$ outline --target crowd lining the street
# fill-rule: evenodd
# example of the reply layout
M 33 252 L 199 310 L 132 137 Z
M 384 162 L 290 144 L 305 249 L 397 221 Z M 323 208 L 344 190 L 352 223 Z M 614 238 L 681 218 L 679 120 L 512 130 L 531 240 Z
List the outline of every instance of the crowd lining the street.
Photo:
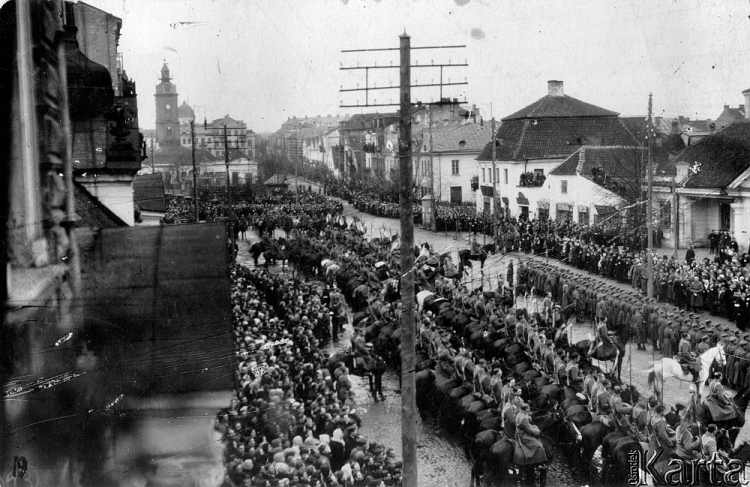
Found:
M 228 475 L 232 485 L 376 486 L 399 485 L 400 465 L 390 449 L 369 443 L 356 431 L 362 420 L 356 415 L 345 368 L 336 379 L 329 374 L 320 342 L 330 338 L 331 315 L 338 324 L 344 320 L 344 297 L 337 289 L 321 291 L 320 284 L 298 282 L 291 287 L 280 277 L 239 266 L 234 270 L 235 286 L 233 296 L 239 362 L 237 400 L 218 415 L 217 426 L 226 435 Z M 645 251 L 620 246 L 605 237 L 600 227 L 583 227 L 568 223 L 527 221 L 499 218 L 493 223 L 499 250 L 543 254 L 567 263 L 587 273 L 583 275 L 527 258 L 518 270 L 518 292 L 533 292 L 546 297 L 541 312 L 528 321 L 522 316 L 517 330 L 533 328 L 536 357 L 551 343 L 539 336 L 535 325 L 563 328 L 573 316 L 605 322 L 626 341 L 634 335 L 640 349 L 649 339 L 654 349 L 665 355 L 699 353 L 721 342 L 728 356 L 723 376 L 714 382 L 740 388 L 750 386 L 750 333 L 746 333 L 750 268 L 747 254 L 737 255 L 737 244 L 723 234 L 716 238 L 715 259 L 677 261 L 666 257 L 657 260 L 657 298 L 646 298 L 644 273 Z M 236 202 L 229 219 L 258 227 L 262 235 L 265 221 L 281 222 L 295 214 L 294 225 L 325 226 L 338 221 L 342 206 L 338 202 L 313 194 L 304 196 L 298 206 L 291 195 Z M 305 246 L 322 249 L 363 274 L 365 282 L 372 277 L 371 261 L 357 254 L 374 250 L 358 232 L 342 232 L 336 239 L 306 236 Z M 508 326 L 507 309 L 460 285 L 451 287 L 454 305 L 476 311 L 488 327 Z M 418 321 L 421 345 L 430 352 L 448 357 L 458 354 L 447 330 L 436 329 L 436 317 L 423 312 Z M 646 428 L 683 454 L 696 439 L 696 419 L 683 412 L 683 428 Z M 591 401 L 604 412 L 611 412 L 611 399 L 621 391 L 597 377 L 584 386 Z M 512 383 L 494 370 L 496 405 L 504 410 L 512 403 L 519 413 L 524 403 L 514 396 Z M 666 410 L 653 401 L 641 401 L 632 411 L 632 421 L 645 427 L 662 418 Z M 694 312 L 704 309 L 737 320 L 739 331 L 701 320 Z M 596 275 L 632 284 L 632 293 L 602 286 Z M 383 320 L 398 323 L 398 310 L 375 300 Z M 558 353 L 566 378 L 579 356 Z M 498 297 L 506 293 L 515 281 L 510 273 L 507 280 L 498 282 Z M 206 211 L 214 216 L 228 213 L 220 203 Z M 174 214 L 185 212 L 184 203 L 174 205 Z M 391 258 L 388 262 L 396 273 L 399 259 Z M 475 223 L 466 229 L 476 233 L 481 227 Z M 281 344 L 263 348 L 267 342 Z M 730 307 L 726 295 L 733 296 Z

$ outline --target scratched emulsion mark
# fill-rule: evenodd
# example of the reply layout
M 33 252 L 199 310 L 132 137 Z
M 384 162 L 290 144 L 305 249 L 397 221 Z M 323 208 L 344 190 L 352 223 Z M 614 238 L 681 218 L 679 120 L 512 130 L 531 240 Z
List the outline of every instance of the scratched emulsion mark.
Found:
M 70 332 L 55 342 L 54 346 L 57 347 L 58 347 L 63 343 L 71 339 L 74 333 Z
M 66 372 L 47 379 L 44 378 L 39 379 L 26 384 L 17 386 L 3 393 L 3 397 L 14 397 L 30 393 L 36 391 L 50 388 L 69 381 L 86 373 L 87 372 Z

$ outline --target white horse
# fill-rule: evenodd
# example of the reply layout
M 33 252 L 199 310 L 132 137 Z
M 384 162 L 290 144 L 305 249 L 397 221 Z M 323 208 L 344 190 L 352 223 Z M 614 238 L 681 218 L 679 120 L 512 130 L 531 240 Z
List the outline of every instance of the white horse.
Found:
M 701 365 L 701 370 L 698 379 L 689 373 L 687 374 L 683 373 L 682 367 L 679 362 L 671 358 L 663 358 L 653 363 L 653 368 L 648 375 L 648 384 L 649 388 L 653 386 L 655 394 L 657 398 L 661 397 L 663 381 L 666 378 L 673 377 L 681 381 L 687 382 L 704 384 L 709 377 L 709 372 L 713 363 L 716 361 L 719 366 L 723 366 L 726 361 L 725 354 L 723 346 L 715 346 L 700 355 Z

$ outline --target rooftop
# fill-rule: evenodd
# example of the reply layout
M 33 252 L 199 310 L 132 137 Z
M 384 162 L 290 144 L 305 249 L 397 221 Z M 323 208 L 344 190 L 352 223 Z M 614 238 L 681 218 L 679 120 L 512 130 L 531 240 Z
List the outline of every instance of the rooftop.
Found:
M 676 157 L 675 163 L 683 162 L 693 166 L 696 162 L 700 163 L 701 171 L 690 177 L 684 186 L 696 188 L 725 188 L 741 174 L 750 167 L 750 120 L 743 120 L 734 123 L 721 130 L 709 135 L 687 148 Z
M 548 94 L 529 105 L 501 120 L 506 121 L 520 119 L 558 118 L 563 117 L 614 117 L 619 116 L 617 112 L 611 111 L 582 101 L 564 94 L 562 81 L 552 80 L 548 82 Z

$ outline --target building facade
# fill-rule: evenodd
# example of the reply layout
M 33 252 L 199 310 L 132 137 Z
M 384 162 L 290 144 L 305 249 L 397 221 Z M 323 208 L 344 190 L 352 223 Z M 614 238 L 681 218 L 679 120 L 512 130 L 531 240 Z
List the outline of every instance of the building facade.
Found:
M 668 229 L 665 233 L 665 245 L 669 247 L 685 248 L 689 245 L 698 246 L 708 246 L 708 237 L 713 232 L 727 232 L 738 241 L 740 252 L 748 250 L 750 229 L 750 161 L 745 154 L 750 153 L 750 120 L 741 120 L 733 123 L 685 149 L 673 162 L 674 175 L 656 178 L 654 185 L 654 198 L 656 207 L 669 207 L 671 211 Z
M 496 132 L 494 165 L 492 141 L 488 142 L 479 157 L 477 203 L 477 210 L 495 212 L 522 218 L 556 218 L 557 204 L 564 202 L 553 200 L 552 184 L 547 179 L 551 172 L 575 152 L 585 146 L 633 146 L 635 142 L 633 136 L 619 118 L 617 113 L 579 100 L 564 94 L 563 81 L 551 80 L 548 84 L 548 94 L 524 108 L 502 119 Z

